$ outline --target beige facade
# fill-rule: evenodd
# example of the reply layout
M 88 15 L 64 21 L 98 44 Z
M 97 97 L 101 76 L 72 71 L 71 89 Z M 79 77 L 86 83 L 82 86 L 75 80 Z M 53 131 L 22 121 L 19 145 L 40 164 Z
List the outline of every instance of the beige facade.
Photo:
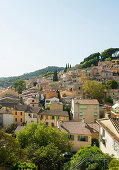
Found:
M 73 151 L 76 152 L 79 150 L 80 150 L 81 147 L 91 145 L 91 135 L 82 135 L 76 134 L 72 134 L 69 136 L 74 136 L 72 140 L 71 138 L 73 146 Z M 84 140 L 85 141 L 80 141 L 79 138 L 83 138 L 80 140 Z
M 50 110 L 56 110 L 63 111 L 63 103 L 59 102 L 60 103 L 55 102 L 53 103 L 51 103 L 50 106 Z
M 69 134 L 69 138 L 71 141 L 73 145 L 73 151 L 76 152 L 79 150 L 80 150 L 81 147 L 91 145 L 91 133 L 89 129 L 87 128 L 85 123 L 82 122 L 70 121 L 65 122 L 67 121 L 58 121 L 58 129 L 61 130 L 62 130 Z
M 99 104 L 97 100 L 91 100 L 81 99 L 83 100 L 77 99 L 72 99 L 71 111 L 73 115 L 73 119 L 76 121 L 80 121 L 82 122 L 89 123 L 96 122 L 97 119 L 99 119 Z
M 42 112 L 38 115 L 38 123 L 43 121 L 44 122 L 48 125 L 51 125 L 53 127 L 57 127 L 57 122 L 58 120 L 65 121 L 69 121 L 69 119 L 68 112 L 64 111 L 60 111 L 56 110 L 55 111 L 53 110 L 46 110 Z

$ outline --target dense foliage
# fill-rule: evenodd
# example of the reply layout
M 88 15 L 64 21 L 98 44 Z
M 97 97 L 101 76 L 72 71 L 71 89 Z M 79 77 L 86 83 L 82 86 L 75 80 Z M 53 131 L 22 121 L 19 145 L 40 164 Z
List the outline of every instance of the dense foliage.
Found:
M 114 80 L 107 80 L 105 84 L 107 89 L 117 89 L 118 87 L 118 83 Z
M 103 86 L 102 82 L 92 81 L 86 81 L 83 87 L 83 91 L 85 98 L 93 99 L 97 99 L 101 104 L 104 97 L 104 84 Z
M 109 61 L 113 59 L 119 58 L 119 48 L 111 48 L 104 50 L 100 55 L 99 51 L 98 53 L 94 53 L 83 59 L 85 60 L 80 63 L 81 64 L 81 68 L 85 68 L 93 66 L 97 66 L 99 61 Z
M 50 144 L 52 143 L 56 147 L 63 153 L 65 152 L 69 152 L 71 150 L 71 146 L 70 142 L 68 138 L 68 134 L 64 133 L 65 132 L 60 131 L 57 129 L 50 127 L 52 126 L 47 126 L 43 123 L 42 123 L 39 125 L 35 123 L 29 123 L 26 127 L 21 130 L 17 135 L 17 139 L 19 142 L 22 148 L 27 148 L 31 157 L 33 156 L 34 152 L 38 149 L 43 146 L 45 147 Z
M 63 163 L 63 157 L 61 155 L 61 151 L 57 148 L 59 147 L 55 147 L 54 144 L 50 144 L 45 147 L 43 145 L 42 147 L 35 151 L 33 159 L 33 161 L 37 166 L 38 164 L 39 169 L 42 168 L 40 169 L 44 168 L 48 170 L 59 169 Z
M 14 123 L 10 124 L 5 127 L 5 132 L 10 134 L 14 133 L 15 129 L 17 128 L 18 124 Z
M 119 166 L 119 159 L 113 159 L 109 164 L 109 170 L 118 170 Z
M 86 168 L 89 169 L 102 170 L 102 167 L 105 166 L 105 169 L 108 169 L 108 165 L 112 158 L 112 156 L 107 155 L 109 154 L 104 154 L 98 147 L 94 146 L 84 146 L 86 147 L 82 147 L 73 157 L 72 159 L 71 157 L 71 161 L 67 163 L 64 169 L 67 170 L 67 169 L 72 168 L 82 160 L 82 163 L 78 168 L 78 169 L 85 170 Z M 84 160 L 86 161 L 83 162 L 83 160 Z
M 38 170 L 37 166 L 36 165 L 32 163 L 28 163 L 24 162 L 23 163 L 19 162 L 15 163 L 10 169 L 11 170 Z
M 15 91 L 17 91 L 20 95 L 24 89 L 25 91 L 26 85 L 26 84 L 24 80 L 22 79 L 17 79 L 19 80 L 15 80 L 13 84 L 13 85 L 15 89 Z
M 25 150 L 21 149 L 20 148 L 20 147 L 16 139 L 9 135 L 8 135 L 4 133 L 6 132 L 0 131 L 0 166 L 3 165 L 3 166 L 5 165 L 9 165 L 9 166 L 13 164 L 13 163 L 17 163 L 19 161 L 26 161 L 27 159 L 27 152 Z

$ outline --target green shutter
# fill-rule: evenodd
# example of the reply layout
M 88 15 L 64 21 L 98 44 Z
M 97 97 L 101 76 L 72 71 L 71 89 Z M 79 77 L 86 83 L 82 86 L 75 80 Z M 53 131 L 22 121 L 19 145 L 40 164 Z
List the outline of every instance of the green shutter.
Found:
M 96 112 L 95 111 L 94 116 L 97 116 L 99 114 Z
M 88 136 L 85 136 L 86 141 L 88 142 Z
M 48 119 L 48 116 L 46 114 L 46 119 Z
M 78 136 L 78 141 L 80 141 L 80 136 Z
M 82 114 L 84 113 L 80 112 L 80 116 L 84 115 Z
M 87 106 L 83 105 L 80 105 L 80 109 L 87 109 Z
M 94 109 L 97 109 L 97 106 L 94 106 Z
M 74 135 L 71 135 L 71 139 L 74 140 Z

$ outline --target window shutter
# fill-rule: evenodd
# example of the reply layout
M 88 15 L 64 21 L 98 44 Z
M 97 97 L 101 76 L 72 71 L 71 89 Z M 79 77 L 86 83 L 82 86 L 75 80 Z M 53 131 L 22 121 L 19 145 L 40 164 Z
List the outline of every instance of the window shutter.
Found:
M 78 136 L 78 141 L 80 141 L 80 136 Z
M 87 142 L 88 142 L 88 136 L 85 137 Z

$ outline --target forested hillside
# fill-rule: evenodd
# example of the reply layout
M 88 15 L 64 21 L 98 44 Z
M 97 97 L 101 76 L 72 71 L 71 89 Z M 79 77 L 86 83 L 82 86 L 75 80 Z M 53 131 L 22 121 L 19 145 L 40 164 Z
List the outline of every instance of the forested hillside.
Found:
M 81 64 L 81 68 L 85 68 L 93 66 L 97 66 L 99 61 L 108 61 L 114 59 L 119 58 L 119 48 L 110 48 L 105 50 L 101 53 L 97 52 L 98 53 L 94 53 L 83 59 L 85 60 L 79 64 Z
M 20 76 L 9 77 L 5 78 L 4 77 L 0 78 L 0 86 L 2 87 L 6 87 L 11 86 L 13 82 L 17 79 L 22 79 L 26 80 L 33 77 L 39 77 L 39 75 L 44 74 L 48 72 L 53 72 L 57 70 L 58 72 L 65 69 L 64 68 L 64 67 L 49 66 L 47 67 L 42 69 L 32 72 L 24 74 Z

